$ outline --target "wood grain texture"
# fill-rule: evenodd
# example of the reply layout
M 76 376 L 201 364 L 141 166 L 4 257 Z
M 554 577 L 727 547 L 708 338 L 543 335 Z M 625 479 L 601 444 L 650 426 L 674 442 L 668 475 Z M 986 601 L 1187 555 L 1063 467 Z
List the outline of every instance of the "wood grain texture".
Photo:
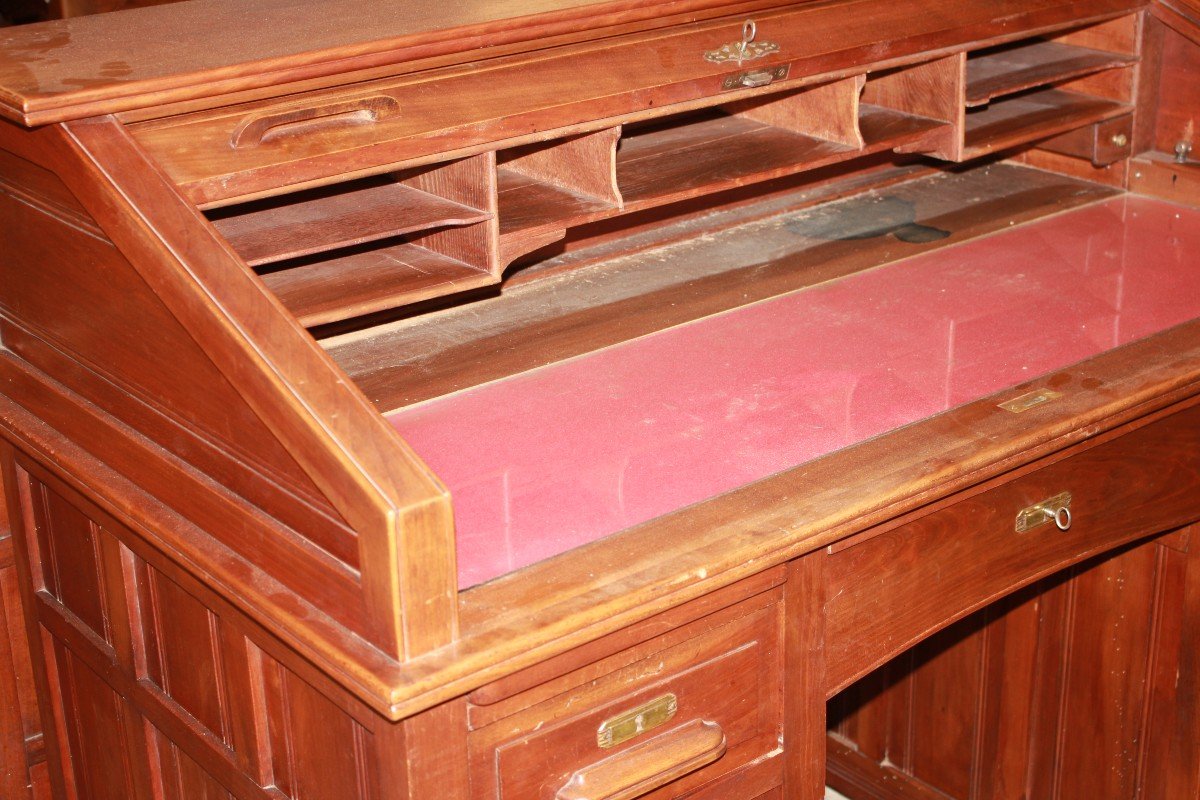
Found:
M 117 206 L 105 206 L 103 224 L 133 262 L 150 271 L 142 273 L 160 299 L 224 369 L 239 372 L 238 391 L 289 448 L 293 446 L 306 471 L 359 534 L 360 562 L 367 566 L 362 577 L 371 634 L 399 656 L 450 639 L 454 628 L 453 581 L 443 586 L 445 576 L 425 562 L 395 569 L 396 561 L 452 548 L 447 502 L 436 481 L 363 400 L 337 381 L 315 382 L 309 378 L 335 369 L 316 345 L 277 309 L 252 274 L 238 265 L 215 237 L 184 234 L 202 221 L 198 211 L 187 206 L 143 157 L 123 130 L 110 121 L 96 121 L 71 129 L 79 165 L 77 192 L 98 203 L 121 186 Z M 128 204 L 142 196 L 140 204 L 163 215 L 153 229 Z M 399 608 L 414 600 L 428 613 L 428 600 L 446 613 L 402 615 Z M 307 373 L 305 380 L 288 379 L 280 373 L 281 368 Z M 187 269 L 174 253 L 191 253 Z M 259 369 L 247 371 L 241 359 L 249 357 Z M 223 312 L 213 315 L 214 298 L 221 298 Z M 328 418 L 317 421 L 316 409 L 329 409 Z M 187 245 L 169 243 L 178 236 L 187 236 Z M 164 257 L 178 269 L 161 269 Z M 272 366 L 268 367 L 263 347 L 269 347 Z M 275 336 L 258 337 L 273 328 Z
M 780 589 L 773 589 L 686 625 L 668 635 L 587 666 L 504 701 L 490 716 L 503 715 L 471 733 L 472 785 L 480 798 L 517 796 L 605 797 L 580 793 L 595 780 L 617 797 L 673 798 L 775 752 L 782 731 L 781 694 L 783 618 Z M 678 710 L 668 722 L 611 749 L 598 746 L 596 730 L 603 721 L 669 693 L 675 696 Z M 629 794 L 640 783 L 640 793 Z
M 158 100 L 205 96 L 244 88 L 320 76 L 430 56 L 468 53 L 483 40 L 495 44 L 530 43 L 542 38 L 633 22 L 651 30 L 662 16 L 704 10 L 720 4 L 714 0 L 700 0 L 645 3 L 572 0 L 568 3 L 519 1 L 466 7 L 448 15 L 445 6 L 433 2 L 398 9 L 381 16 L 373 5 L 346 0 L 310 16 L 284 2 L 257 5 L 250 17 L 236 0 L 205 0 L 142 10 L 132 15 L 99 15 L 44 25 L 36 29 L 6 31 L 1 43 L 13 54 L 0 71 L 6 115 L 40 106 L 48 110 L 89 103 L 93 115 L 132 105 L 149 93 L 161 93 Z M 215 19 L 239 19 L 243 31 L 241 36 L 213 39 L 205 35 Z M 108 75 L 94 75 L 95 56 L 116 50 L 126 57 L 108 64 Z M 257 76 L 243 73 L 237 66 L 252 62 L 260 65 Z
M 968 59 L 967 66 L 966 105 L 971 106 L 983 105 L 996 98 L 1028 89 L 1059 82 L 1119 66 L 1125 66 L 1135 61 L 1134 57 L 1120 52 L 1109 52 L 1048 41 L 1034 40 L 1015 45 L 982 52 Z
M 488 213 L 422 191 L 392 180 L 382 182 L 286 198 L 281 202 L 245 208 L 214 218 L 214 225 L 248 265 L 255 266 L 360 244 L 428 228 L 484 222 Z
M 868 76 L 862 98 L 864 103 L 883 106 L 909 115 L 942 121 L 946 124 L 923 139 L 897 148 L 898 152 L 922 152 L 941 158 L 956 160 L 961 158 L 965 121 L 965 53 L 958 53 L 940 59 Z
M 972 158 L 1050 137 L 1090 123 L 1099 122 L 1128 113 L 1131 107 L 1120 102 L 1096 98 L 1056 89 L 1045 89 L 1031 93 L 996 101 L 984 108 L 967 114 L 964 158 Z
M 802 133 L 808 136 L 856 148 L 864 147 L 863 135 L 858 126 L 859 101 L 866 75 L 857 76 L 789 93 L 744 101 L 726 106 L 726 110 L 740 117 L 757 121 L 775 128 Z
M 739 19 L 543 54 L 535 59 L 497 60 L 485 66 L 361 85 L 355 91 L 360 95 L 393 97 L 406 112 L 365 126 L 349 126 L 294 140 L 235 150 L 228 147 L 229 136 L 248 116 L 278 110 L 320 106 L 347 93 L 326 91 L 179 117 L 136 127 L 133 133 L 194 202 L 208 203 L 275 192 L 283 185 L 302 186 L 350 175 L 475 153 L 592 130 L 762 94 L 767 88 L 724 93 L 721 86 L 730 69 L 696 56 L 741 36 Z M 1088 10 L 1057 0 L 1020 0 L 1016 15 L 997 17 L 997 8 L 980 0 L 949 5 L 936 15 L 924 13 L 921 0 L 882 4 L 868 0 L 845 0 L 832 4 L 811 4 L 756 15 L 760 33 L 777 41 L 799 81 L 780 84 L 784 88 L 922 59 L 923 51 L 963 47 L 978 39 L 1006 42 L 1022 29 L 1039 30 L 1091 18 L 1101 19 L 1129 9 L 1119 0 L 1091 0 Z M 861 22 L 851 27 L 841 23 L 845 13 Z M 892 30 L 907 32 L 903 39 L 887 39 Z M 442 102 L 448 92 L 459 98 L 453 105 Z M 783 63 L 785 56 L 776 55 L 762 64 Z M 539 76 L 535 82 L 524 78 L 531 69 Z
M 617 246 L 599 254 L 605 269 L 592 269 L 539 286 L 534 282 L 508 290 L 501 297 L 325 341 L 330 354 L 382 411 L 387 411 L 609 346 L 660 330 L 882 264 L 894 257 L 895 249 L 889 237 L 839 241 L 818 240 L 805 246 L 788 237 L 786 253 L 764 261 L 753 249 L 741 259 L 726 264 L 717 251 L 689 244 L 699 231 L 733 239 L 737 228 L 809 205 L 800 190 L 762 205 L 761 216 L 748 220 L 737 215 L 718 229 L 711 210 L 698 220 L 674 226 L 664 245 L 682 245 L 664 251 L 650 246 L 641 258 L 661 257 L 652 271 L 633 259 L 616 261 L 626 254 Z M 886 187 L 886 195 L 912 204 L 919 222 L 953 232 L 953 237 L 909 246 L 904 252 L 914 254 L 965 241 L 1108 196 L 1109 190 L 1031 170 L 999 166 L 968 176 L 938 175 Z M 871 216 L 874 200 L 867 195 L 797 217 L 800 226 L 828 215 L 848 221 Z
M 1195 611 L 1192 559 L 1184 531 L 1097 558 L 976 614 L 919 646 L 914 654 L 886 669 L 901 676 L 882 696 L 888 714 L 850 700 L 838 731 L 830 733 L 831 782 L 864 797 L 1076 797 L 1094 793 L 1106 797 L 1184 797 L 1196 791 L 1198 747 L 1193 732 L 1197 723 L 1190 656 L 1182 639 Z M 883 753 L 860 745 L 882 736 L 889 742 Z M 913 758 L 905 751 L 914 747 L 938 758 Z
M 1200 437 L 1200 412 L 1195 407 L 1047 466 L 1012 482 L 964 499 L 917 522 L 837 553 L 830 565 L 831 582 L 828 627 L 831 663 L 837 663 L 837 673 L 830 676 L 830 686 L 839 690 L 883 661 L 871 661 L 884 653 L 897 653 L 941 626 L 1026 583 L 1101 550 L 1193 521 L 1198 510 L 1189 502 L 1190 487 L 1200 480 L 1200 463 L 1183 453 L 1163 459 L 1167 442 Z M 1065 491 L 1072 491 L 1074 523 L 1067 532 L 1048 524 L 1024 533 L 1014 533 L 1013 522 L 1019 510 Z M 859 581 L 862 574 L 880 575 L 884 589 Z M 905 609 L 903 616 L 878 614 L 881 607 Z M 972 555 L 963 559 L 953 555 L 956 550 L 969 547 Z M 972 532 L 966 537 L 951 534 L 958 529 Z

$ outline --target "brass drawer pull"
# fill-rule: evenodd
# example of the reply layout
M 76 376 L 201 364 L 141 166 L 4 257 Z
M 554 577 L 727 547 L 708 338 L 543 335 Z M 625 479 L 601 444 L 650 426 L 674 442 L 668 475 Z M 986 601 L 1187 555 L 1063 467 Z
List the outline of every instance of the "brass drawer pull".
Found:
M 328 103 L 323 105 L 297 108 L 252 115 L 241 122 L 232 133 L 230 143 L 234 149 L 260 145 L 267 140 L 293 134 L 301 134 L 319 127 L 373 123 L 398 113 L 400 109 L 399 101 L 385 94 Z
M 1051 498 L 1023 509 L 1017 514 L 1015 526 L 1016 532 L 1021 533 L 1052 521 L 1059 530 L 1066 531 L 1072 526 L 1072 518 L 1070 507 L 1072 496 L 1070 492 L 1063 492 Z
M 788 76 L 789 68 L 788 64 L 771 68 L 767 68 L 742 72 L 727 76 L 723 81 L 722 90 L 730 90 L 740 88 L 754 88 L 768 85 L 777 80 L 782 80 Z
M 549 800 L 633 800 L 717 760 L 725 753 L 727 746 L 725 734 L 718 723 L 705 720 L 694 720 L 576 771 L 554 795 L 543 795 Z

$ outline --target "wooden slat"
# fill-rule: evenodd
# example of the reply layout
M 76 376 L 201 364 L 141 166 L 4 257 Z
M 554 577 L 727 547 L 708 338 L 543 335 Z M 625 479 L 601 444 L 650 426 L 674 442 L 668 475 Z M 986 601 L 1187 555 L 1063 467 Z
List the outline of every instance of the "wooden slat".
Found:
M 214 216 L 213 223 L 248 264 L 255 266 L 377 240 L 423 229 L 470 224 L 488 219 L 491 214 L 388 179 L 363 186 L 310 191 L 280 200 L 250 204 Z
M 1121 103 L 1054 89 L 1046 89 L 1029 94 L 998 101 L 966 115 L 966 145 L 964 158 L 968 159 L 1049 137 L 1086 125 L 1129 113 L 1132 107 Z
M 971 107 L 985 104 L 994 98 L 1116 67 L 1129 65 L 1138 60 L 1132 56 L 1047 41 L 1036 41 L 1029 44 L 1000 48 L 970 57 L 967 62 L 967 81 L 966 104 Z
M 405 244 L 323 260 L 301 266 L 287 268 L 265 275 L 262 279 L 303 325 L 312 327 L 496 282 L 496 278 L 486 272 L 414 244 Z

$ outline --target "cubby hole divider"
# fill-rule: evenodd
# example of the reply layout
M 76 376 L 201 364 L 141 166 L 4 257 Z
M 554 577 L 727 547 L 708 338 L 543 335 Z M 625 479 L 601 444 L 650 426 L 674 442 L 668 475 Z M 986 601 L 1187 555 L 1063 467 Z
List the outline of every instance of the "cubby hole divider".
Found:
M 616 178 L 616 152 L 622 129 L 618 126 L 499 152 L 497 166 L 500 260 L 505 265 L 526 253 L 563 238 L 570 227 L 614 215 L 623 209 L 623 200 Z

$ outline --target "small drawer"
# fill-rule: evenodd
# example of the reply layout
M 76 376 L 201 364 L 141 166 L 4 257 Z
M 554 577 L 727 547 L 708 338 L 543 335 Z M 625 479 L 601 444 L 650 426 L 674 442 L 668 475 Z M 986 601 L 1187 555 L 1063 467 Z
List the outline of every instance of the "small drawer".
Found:
M 1058 460 L 953 503 L 933 513 L 830 555 L 826 638 L 829 690 L 835 692 L 941 627 L 1035 579 L 1138 538 L 1182 526 L 1200 518 L 1200 406 L 1191 406 Z M 1048 502 L 1050 512 L 1061 505 L 1070 494 L 1069 516 L 1061 513 L 1057 522 L 1037 507 Z
M 1097 167 L 1106 166 L 1130 157 L 1132 153 L 1132 115 L 1126 114 L 1115 118 L 1093 124 L 1047 140 L 1038 145 L 1042 149 L 1061 154 L 1088 159 Z
M 473 796 L 495 800 L 617 800 L 677 798 L 778 751 L 782 728 L 782 594 L 778 587 L 720 612 L 718 620 L 702 619 L 682 629 L 692 635 L 631 662 L 618 654 L 606 660 L 618 668 L 599 675 L 593 664 L 503 701 L 502 715 L 470 734 Z M 756 780 L 769 785 L 780 777 L 756 774 Z M 782 759 L 766 759 L 777 773 Z

